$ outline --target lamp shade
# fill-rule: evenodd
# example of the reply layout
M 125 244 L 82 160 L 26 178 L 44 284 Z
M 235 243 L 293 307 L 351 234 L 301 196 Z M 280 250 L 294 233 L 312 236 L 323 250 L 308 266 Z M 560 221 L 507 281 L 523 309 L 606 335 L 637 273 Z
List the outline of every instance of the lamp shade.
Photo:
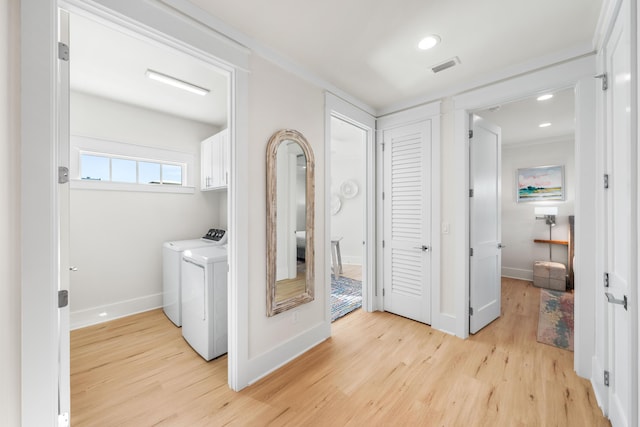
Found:
M 558 209 L 559 208 L 555 207 L 539 206 L 541 207 L 535 207 L 535 215 L 557 215 L 558 213 Z

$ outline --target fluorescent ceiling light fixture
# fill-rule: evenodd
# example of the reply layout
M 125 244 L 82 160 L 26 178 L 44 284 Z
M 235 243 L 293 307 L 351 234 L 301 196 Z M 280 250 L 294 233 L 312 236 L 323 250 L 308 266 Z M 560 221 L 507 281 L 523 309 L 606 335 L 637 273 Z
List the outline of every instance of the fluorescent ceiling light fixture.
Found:
M 438 44 L 441 40 L 440 36 L 434 35 L 429 35 L 421 40 L 418 45 L 418 48 L 422 50 L 427 50 L 432 48 Z
M 537 99 L 537 101 L 544 101 L 553 98 L 553 94 L 546 94 L 539 96 Z
M 547 122 L 539 124 L 540 129 L 541 128 L 545 128 L 551 126 L 551 123 Z
M 184 81 L 171 76 L 148 69 L 145 74 L 149 78 L 156 81 L 161 82 L 180 89 L 196 94 L 203 96 L 210 92 L 209 90 L 190 83 Z

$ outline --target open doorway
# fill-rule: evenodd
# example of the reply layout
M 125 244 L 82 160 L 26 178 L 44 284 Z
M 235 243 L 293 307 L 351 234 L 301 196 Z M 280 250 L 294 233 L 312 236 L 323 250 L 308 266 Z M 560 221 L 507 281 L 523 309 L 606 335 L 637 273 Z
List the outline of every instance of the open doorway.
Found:
M 529 312 L 527 321 L 535 331 L 537 341 L 573 351 L 573 290 L 574 286 L 573 261 L 573 220 L 575 212 L 575 125 L 574 88 L 543 93 L 507 104 L 494 106 L 474 113 L 501 128 L 502 136 L 501 161 L 501 201 L 500 206 L 501 228 L 501 250 L 502 316 L 518 311 Z
M 366 271 L 365 235 L 366 231 L 367 163 L 366 165 L 367 153 L 366 148 L 367 134 L 365 130 L 332 115 L 331 120 L 331 160 L 330 186 L 331 242 L 331 322 L 362 307 L 363 277 L 363 267 Z
M 114 396 L 113 406 L 126 407 L 117 398 L 118 379 L 129 381 L 141 374 L 133 356 L 123 356 L 122 350 L 129 346 L 107 346 L 94 337 L 83 341 L 82 350 L 74 353 L 74 333 L 88 326 L 92 332 L 106 331 L 105 339 L 114 344 L 127 330 L 131 332 L 130 342 L 138 343 L 158 338 L 155 349 L 170 342 L 202 362 L 181 337 L 181 330 L 157 308 L 163 306 L 163 242 L 202 238 L 211 228 L 228 230 L 227 174 L 219 174 L 222 181 L 215 183 L 213 177 L 200 181 L 207 167 L 222 168 L 216 161 L 229 165 L 229 150 L 220 148 L 215 154 L 204 149 L 205 141 L 229 128 L 230 74 L 204 59 L 196 58 L 109 23 L 84 15 L 71 14 L 69 19 L 70 45 L 70 179 L 69 215 L 70 221 L 70 262 L 74 267 L 70 279 L 70 320 L 72 332 L 71 359 L 71 396 L 76 409 L 87 406 L 73 401 L 76 397 L 99 399 L 108 414 L 110 404 L 103 396 Z M 111 366 L 111 374 L 101 380 L 74 379 L 73 374 L 98 373 Z M 159 312 L 138 329 L 128 327 L 142 318 L 129 316 L 152 311 Z M 227 383 L 227 365 L 225 357 L 212 363 L 224 367 L 217 370 L 221 385 Z M 109 329 L 103 322 L 120 318 L 133 319 L 128 325 Z M 167 353 L 147 351 L 150 363 L 138 366 L 154 366 L 153 360 L 170 359 Z M 164 84 L 150 75 L 162 78 L 170 84 Z M 128 399 L 128 404 L 136 405 L 135 399 Z M 207 161 L 202 153 L 214 156 Z M 117 388 L 109 392 L 109 385 Z M 126 363 L 127 370 L 119 369 Z

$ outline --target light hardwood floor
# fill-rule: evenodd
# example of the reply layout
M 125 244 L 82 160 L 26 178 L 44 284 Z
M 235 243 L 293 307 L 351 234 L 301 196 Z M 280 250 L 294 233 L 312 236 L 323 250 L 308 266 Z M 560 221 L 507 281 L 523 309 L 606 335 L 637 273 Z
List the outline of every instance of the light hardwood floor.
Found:
M 535 342 L 540 291 L 528 282 L 506 280 L 503 284 L 503 312 L 502 317 L 468 340 L 462 340 L 435 330 L 425 325 L 386 313 L 366 313 L 359 310 L 332 324 L 332 337 L 276 372 L 238 393 L 227 389 L 226 356 L 208 363 L 195 354 L 181 337 L 180 331 L 158 310 L 71 332 L 72 426 L 300 426 L 304 425 L 333 426 L 610 426 L 602 415 L 588 381 L 577 377 L 572 368 L 573 353 Z

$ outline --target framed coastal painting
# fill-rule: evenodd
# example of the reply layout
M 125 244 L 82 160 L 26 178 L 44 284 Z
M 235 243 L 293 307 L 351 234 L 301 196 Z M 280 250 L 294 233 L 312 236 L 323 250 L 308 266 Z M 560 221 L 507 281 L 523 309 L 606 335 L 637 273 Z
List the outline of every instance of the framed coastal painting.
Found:
M 556 200 L 565 200 L 564 173 L 564 166 L 541 166 L 543 167 L 522 168 L 517 170 L 517 192 L 516 197 L 518 203 L 525 202 Z

